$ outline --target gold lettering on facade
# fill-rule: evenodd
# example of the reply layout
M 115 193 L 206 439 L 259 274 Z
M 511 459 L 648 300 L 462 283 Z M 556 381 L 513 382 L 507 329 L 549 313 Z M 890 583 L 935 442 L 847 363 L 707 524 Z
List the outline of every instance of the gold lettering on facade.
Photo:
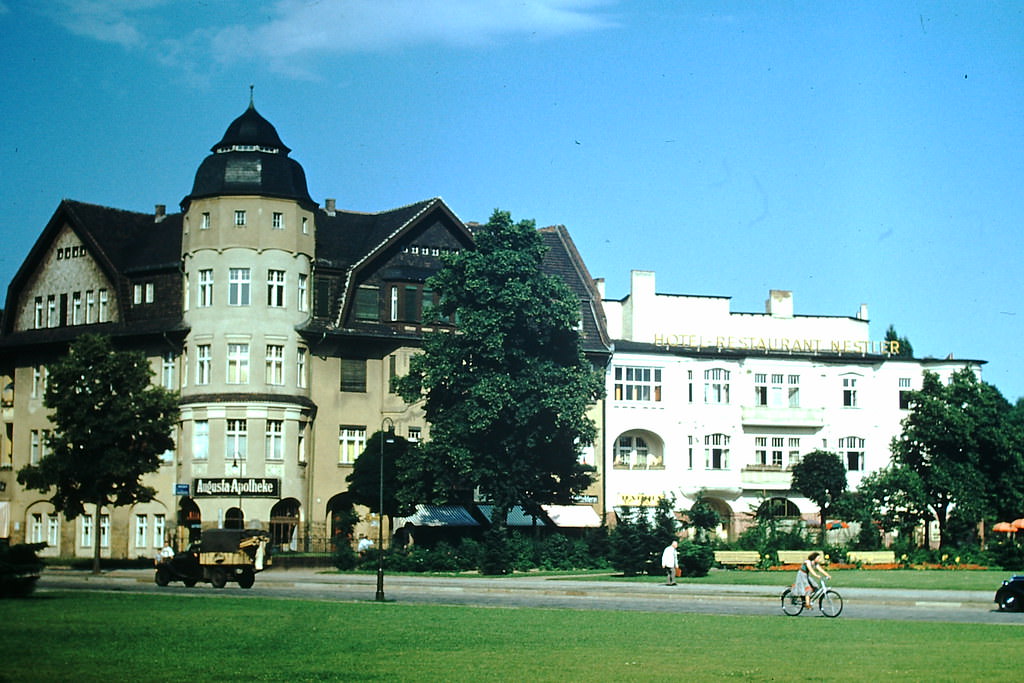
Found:
M 698 334 L 678 333 L 655 333 L 654 344 L 659 347 L 693 349 L 699 351 L 706 348 L 721 350 L 817 354 L 826 352 L 841 355 L 880 355 L 897 356 L 900 351 L 899 341 L 874 341 L 863 339 L 842 339 L 780 338 L 722 335 L 707 337 Z

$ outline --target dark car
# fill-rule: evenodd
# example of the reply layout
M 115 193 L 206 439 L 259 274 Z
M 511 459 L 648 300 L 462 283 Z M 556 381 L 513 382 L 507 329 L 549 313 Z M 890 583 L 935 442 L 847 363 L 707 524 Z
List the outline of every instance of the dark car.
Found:
M 994 602 L 996 602 L 1000 611 L 1020 611 L 1024 610 L 1024 576 L 1020 575 L 1016 575 L 1003 582 L 1002 586 L 996 591 Z

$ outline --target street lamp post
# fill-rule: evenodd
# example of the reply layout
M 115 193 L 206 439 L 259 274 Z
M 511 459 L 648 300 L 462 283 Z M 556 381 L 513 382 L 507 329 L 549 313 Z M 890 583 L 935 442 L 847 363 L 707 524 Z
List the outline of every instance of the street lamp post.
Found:
M 377 583 L 375 600 L 379 602 L 385 601 L 384 586 L 384 559 L 383 536 L 384 472 L 384 443 L 394 443 L 394 422 L 390 417 L 386 417 L 382 420 L 380 434 L 379 488 L 378 527 L 378 560 Z M 387 425 L 387 431 L 385 434 L 385 425 Z
M 234 457 L 233 468 L 239 473 L 235 483 L 239 490 L 238 507 L 239 515 L 240 519 L 239 524 L 239 529 L 244 529 L 244 514 L 242 510 L 242 492 L 240 478 L 241 480 L 242 471 L 241 464 L 238 453 L 236 452 Z

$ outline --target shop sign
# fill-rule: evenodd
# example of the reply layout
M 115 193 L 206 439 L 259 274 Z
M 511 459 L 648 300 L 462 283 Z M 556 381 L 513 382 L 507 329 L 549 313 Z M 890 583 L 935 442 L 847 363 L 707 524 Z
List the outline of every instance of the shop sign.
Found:
M 619 506 L 638 507 L 656 507 L 662 496 L 660 495 L 642 494 L 619 494 Z
M 242 478 L 195 478 L 195 497 L 255 497 L 280 498 L 280 480 L 276 478 L 260 478 L 256 477 Z

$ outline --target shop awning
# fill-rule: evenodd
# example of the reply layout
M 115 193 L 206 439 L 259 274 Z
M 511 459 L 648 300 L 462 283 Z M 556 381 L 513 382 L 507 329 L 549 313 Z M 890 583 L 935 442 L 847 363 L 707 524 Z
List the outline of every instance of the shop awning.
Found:
M 508 512 L 506 524 L 510 527 L 530 527 L 534 526 L 534 518 L 527 514 L 521 506 L 515 506 Z M 490 521 L 494 505 L 482 504 L 477 506 L 485 517 Z M 536 517 L 536 527 L 548 526 L 542 517 Z
M 415 526 L 437 527 L 448 526 L 456 527 L 479 526 L 479 524 L 464 506 L 440 506 L 420 504 L 416 506 L 416 511 L 412 516 L 395 519 L 395 529 L 407 523 L 411 523 Z
M 600 527 L 601 519 L 591 506 L 585 505 L 543 505 L 542 508 L 554 524 L 559 527 L 575 528 L 582 527 Z

